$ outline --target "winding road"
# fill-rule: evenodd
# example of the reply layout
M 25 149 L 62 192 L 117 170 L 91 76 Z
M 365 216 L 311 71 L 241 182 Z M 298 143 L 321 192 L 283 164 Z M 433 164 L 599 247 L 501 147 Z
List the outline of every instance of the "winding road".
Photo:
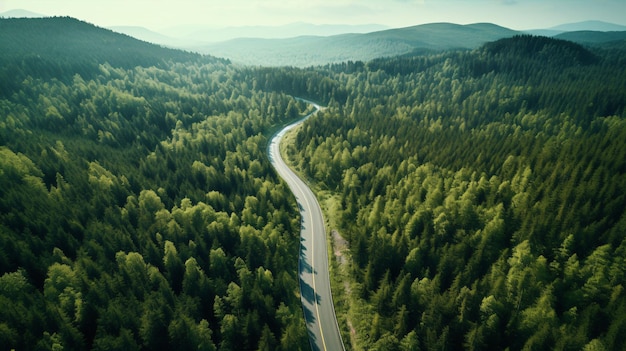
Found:
M 304 101 L 315 106 L 316 110 L 299 121 L 285 127 L 272 138 L 268 151 L 270 160 L 279 175 L 284 179 L 295 196 L 301 213 L 301 240 L 299 262 L 299 278 L 302 304 L 312 351 L 328 351 L 345 350 L 338 326 L 331 293 L 326 238 L 326 232 L 321 208 L 315 196 L 311 190 L 286 164 L 280 154 L 279 146 L 282 138 L 287 132 L 300 124 L 306 119 L 320 111 L 320 106 L 310 101 Z

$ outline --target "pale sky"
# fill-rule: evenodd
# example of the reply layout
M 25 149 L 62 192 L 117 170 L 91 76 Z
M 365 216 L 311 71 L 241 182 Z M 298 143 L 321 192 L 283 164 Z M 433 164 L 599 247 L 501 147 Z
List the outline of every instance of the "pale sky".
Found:
M 393 27 L 401 27 L 434 22 L 451 22 L 460 24 L 490 22 L 514 29 L 532 29 L 552 27 L 560 24 L 590 20 L 599 20 L 626 25 L 626 0 L 0 0 L 0 13 L 14 9 L 22 9 L 50 16 L 71 16 L 103 27 L 124 25 L 141 26 L 155 30 L 184 25 L 197 25 L 217 27 L 251 25 L 281 25 L 296 22 L 305 22 L 317 24 L 381 24 Z

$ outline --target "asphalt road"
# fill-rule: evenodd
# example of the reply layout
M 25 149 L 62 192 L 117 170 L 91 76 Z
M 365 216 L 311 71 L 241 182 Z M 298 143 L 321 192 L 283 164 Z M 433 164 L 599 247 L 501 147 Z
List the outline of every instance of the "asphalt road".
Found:
M 319 111 L 321 106 L 307 101 L 315 107 L 316 111 L 299 121 L 284 128 L 272 138 L 269 148 L 269 157 L 272 164 L 278 173 L 286 182 L 295 196 L 302 216 L 301 241 L 299 263 L 299 270 L 301 299 L 312 350 L 317 351 L 326 351 L 345 350 L 340 334 L 334 308 L 330 286 L 326 233 L 323 216 L 318 201 L 311 190 L 285 163 L 280 154 L 279 147 L 280 142 L 285 133 Z

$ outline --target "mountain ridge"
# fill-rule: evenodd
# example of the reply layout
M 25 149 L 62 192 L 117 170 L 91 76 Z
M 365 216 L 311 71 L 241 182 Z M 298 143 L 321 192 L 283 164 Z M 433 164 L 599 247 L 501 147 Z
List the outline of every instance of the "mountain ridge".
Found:
M 360 34 L 344 34 L 327 37 L 311 36 L 283 39 L 258 39 L 252 38 L 236 39 L 226 42 L 192 48 L 195 51 L 220 57 L 224 57 L 243 64 L 276 66 L 287 65 L 303 66 L 318 65 L 348 61 L 366 61 L 377 58 L 407 54 L 416 50 L 474 49 L 487 42 L 519 34 L 519 32 L 493 24 L 479 23 L 467 25 L 441 22 Z M 316 50 L 317 46 L 324 50 Z
M 93 72 L 94 65 L 107 63 L 115 67 L 126 68 L 135 68 L 138 64 L 146 67 L 162 65 L 166 61 L 191 61 L 202 59 L 202 55 L 168 48 L 153 44 L 70 17 L 47 17 L 45 18 L 16 18 L 0 19 L 0 59 L 3 71 L 15 70 L 30 75 L 60 78 L 58 77 L 70 78 L 77 73 Z M 47 67 L 44 71 L 35 67 Z
M 445 22 L 432 23 L 361 34 L 343 34 L 329 37 L 307 36 L 283 39 L 239 38 L 225 42 L 190 48 L 191 50 L 220 57 L 224 57 L 236 62 L 251 65 L 276 66 L 292 65 L 302 67 L 349 61 L 367 61 L 378 58 L 409 54 L 413 52 L 438 51 L 456 49 L 475 49 L 486 43 L 523 34 L 538 35 L 571 41 L 583 45 L 621 47 L 626 47 L 626 31 L 622 32 L 587 31 L 563 32 L 552 30 L 518 31 L 491 23 L 476 23 L 463 25 Z M 609 28 L 621 28 L 617 25 L 604 22 L 583 22 L 583 25 L 603 23 L 612 26 Z M 319 51 L 314 48 L 324 48 Z
M 245 26 L 218 28 L 206 28 L 198 30 L 181 37 L 180 38 L 187 41 L 214 43 L 240 38 L 246 38 L 255 37 L 269 39 L 284 39 L 303 36 L 329 36 L 350 33 L 368 33 L 387 29 L 387 26 L 376 24 L 356 25 L 316 24 L 301 22 L 297 22 L 278 26 Z
M 106 28 L 118 33 L 132 37 L 139 40 L 151 43 L 158 45 L 162 45 L 175 48 L 180 46 L 185 43 L 180 40 L 176 38 L 170 37 L 159 32 L 151 30 L 147 28 L 139 26 L 112 26 Z
M 22 9 L 15 9 L 0 13 L 0 18 L 39 18 L 46 17 L 46 15 L 45 15 Z
M 608 22 L 596 20 L 588 20 L 590 21 L 585 21 L 569 23 L 562 24 L 554 27 L 548 28 L 550 30 L 555 30 L 564 32 L 583 31 L 599 31 L 603 32 L 616 31 L 626 31 L 626 26 Z
M 350 61 L 369 61 L 373 59 L 422 52 L 456 49 L 476 49 L 485 43 L 525 33 L 491 23 L 476 23 L 464 25 L 446 22 L 431 23 L 399 28 L 393 28 L 366 33 L 347 33 L 329 36 L 304 35 L 287 38 L 238 38 L 223 42 L 210 44 L 195 42 L 180 42 L 177 38 L 169 37 L 143 27 L 129 26 L 103 28 L 69 17 L 47 17 L 43 18 L 4 18 L 0 24 L 4 30 L 0 34 L 0 45 L 6 48 L 0 57 L 28 53 L 27 51 L 44 58 L 51 54 L 69 57 L 82 57 L 84 63 L 97 52 L 101 57 L 98 61 L 107 61 L 107 50 L 119 50 L 125 45 L 129 45 L 131 54 L 143 56 L 147 65 L 154 65 L 164 56 L 168 56 L 189 59 L 192 54 L 179 51 L 166 52 L 164 46 L 227 59 L 240 64 L 270 66 L 294 66 L 303 67 Z M 548 36 L 576 42 L 585 45 L 610 45 L 625 46 L 626 32 L 607 32 L 580 31 L 560 33 Z M 32 33 L 34 29 L 50 35 L 57 33 L 60 43 L 79 40 L 84 45 L 92 45 L 93 49 L 86 53 L 72 52 L 72 45 L 51 45 L 49 38 L 38 35 L 35 44 L 21 45 L 29 42 L 23 33 Z M 27 21 L 36 28 L 21 25 L 21 29 L 8 33 L 6 27 L 12 21 Z M 78 33 L 90 32 L 91 39 L 80 38 Z M 130 39 L 141 41 L 139 45 L 130 45 Z M 581 22 L 586 26 L 606 22 Z M 95 33 L 94 28 L 100 28 L 109 32 Z M 295 23 L 294 26 L 310 26 L 305 23 Z M 65 20 L 66 29 L 58 23 Z M 118 57 L 109 61 L 120 61 Z M 100 47 L 94 44 L 100 42 Z
M 571 41 L 584 45 L 597 46 L 609 46 L 618 45 L 626 49 L 626 31 L 611 31 L 607 32 L 597 31 L 575 31 L 571 32 L 564 32 L 554 37 L 556 38 Z

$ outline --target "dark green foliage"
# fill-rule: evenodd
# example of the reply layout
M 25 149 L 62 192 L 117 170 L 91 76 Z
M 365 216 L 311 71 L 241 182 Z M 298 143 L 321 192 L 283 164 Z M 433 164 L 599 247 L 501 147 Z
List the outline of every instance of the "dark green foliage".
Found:
M 22 50 L 34 50 L 39 44 L 43 58 L 26 63 L 24 69 L 4 70 L 2 80 L 15 80 L 19 83 L 3 87 L 0 99 L 0 349 L 205 350 L 228 349 L 303 349 L 309 346 L 297 288 L 298 218 L 296 203 L 272 170 L 266 155 L 267 133 L 303 113 L 306 107 L 288 96 L 251 87 L 238 70 L 224 62 L 155 47 L 66 18 L 40 20 L 0 20 L 2 38 L 0 61 L 14 64 L 31 55 L 8 44 L 6 34 L 21 29 Z M 40 31 L 48 33 L 49 44 L 39 43 Z
M 77 73 L 85 79 L 91 79 L 99 64 L 108 63 L 114 67 L 130 69 L 139 66 L 147 67 L 154 66 L 165 68 L 168 61 L 197 62 L 201 60 L 218 62 L 219 60 L 177 50 L 163 48 L 68 17 L 23 19 L 19 18 L 0 19 L 0 60 L 3 64 L 0 73 L 3 86 L 15 88 L 11 83 L 18 84 L 27 76 L 65 80 L 70 79 Z M 1 89 L 0 94 L 8 93 L 10 90 Z
M 490 55 L 503 56 L 508 59 L 514 58 L 528 60 L 530 59 L 542 61 L 550 65 L 588 65 L 597 62 L 598 58 L 592 53 L 580 45 L 566 40 L 556 39 L 540 36 L 523 35 L 501 40 L 489 43 L 483 46 L 483 50 Z
M 626 73 L 619 51 L 590 51 L 572 43 L 546 38 L 523 36 L 484 45 L 479 50 L 381 59 L 359 66 L 337 65 L 324 68 L 329 80 L 349 92 L 344 103 L 338 104 L 328 95 L 329 109 L 304 124 L 291 151 L 294 161 L 319 186 L 335 192 L 342 208 L 337 215 L 352 253 L 351 306 L 348 317 L 356 329 L 355 349 L 512 349 L 578 349 L 597 347 L 623 350 L 624 344 L 615 334 L 623 330 L 624 290 L 626 174 Z

